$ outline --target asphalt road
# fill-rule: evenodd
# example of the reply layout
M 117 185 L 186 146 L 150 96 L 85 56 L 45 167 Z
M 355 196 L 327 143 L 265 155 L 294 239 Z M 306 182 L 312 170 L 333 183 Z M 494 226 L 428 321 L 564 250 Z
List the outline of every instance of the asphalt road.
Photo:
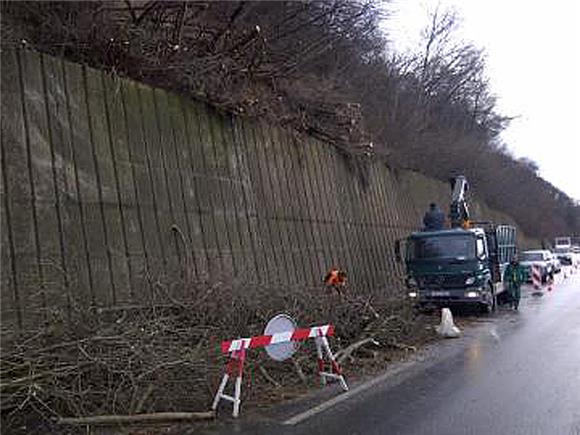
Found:
M 464 337 L 447 341 L 423 353 L 414 361 L 392 370 L 371 384 L 352 385 L 352 392 L 342 397 L 336 389 L 332 399 L 287 407 L 264 418 L 247 418 L 237 422 L 228 422 L 218 431 L 239 433 L 282 434 L 379 434 L 416 435 L 424 434 L 459 435 L 498 434 L 521 435 L 580 435 L 580 272 L 565 280 L 561 273 L 553 291 L 539 297 L 531 295 L 531 288 L 524 289 L 520 311 L 514 312 L 503 309 L 493 318 L 480 320 L 477 325 L 464 331 Z

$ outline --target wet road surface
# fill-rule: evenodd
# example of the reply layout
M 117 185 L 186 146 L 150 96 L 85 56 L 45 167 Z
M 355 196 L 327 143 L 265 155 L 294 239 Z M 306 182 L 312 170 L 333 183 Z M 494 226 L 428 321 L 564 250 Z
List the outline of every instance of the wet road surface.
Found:
M 230 422 L 221 428 L 224 432 L 271 434 L 377 434 L 418 435 L 425 434 L 458 435 L 501 434 L 520 435 L 580 435 L 580 272 L 565 280 L 561 273 L 552 292 L 545 291 L 542 297 L 532 296 L 530 287 L 524 289 L 519 313 L 503 309 L 492 319 L 481 319 L 475 327 L 467 329 L 462 338 L 446 341 L 423 354 L 417 361 L 404 365 L 360 392 L 355 384 L 350 386 L 355 392 L 336 403 L 308 404 L 308 408 L 297 406 L 261 419 L 243 419 L 238 422 Z M 335 390 L 334 398 L 341 395 Z

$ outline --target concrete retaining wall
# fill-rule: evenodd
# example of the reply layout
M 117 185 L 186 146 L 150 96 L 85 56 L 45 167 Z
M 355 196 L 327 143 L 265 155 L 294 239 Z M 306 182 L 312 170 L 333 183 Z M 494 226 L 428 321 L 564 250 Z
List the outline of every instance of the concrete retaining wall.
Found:
M 261 123 L 219 113 L 206 105 L 103 72 L 29 51 L 2 50 L 2 142 L 1 146 L 2 328 L 30 329 L 46 321 L 65 319 L 75 306 L 113 307 L 140 303 L 150 293 L 154 282 L 170 283 L 181 279 L 206 280 L 230 279 L 241 284 L 304 286 L 318 288 L 327 269 L 336 264 L 348 270 L 350 286 L 359 292 L 393 294 L 399 285 L 402 271 L 392 255 L 394 240 L 417 228 L 428 203 L 434 200 L 446 207 L 450 195 L 448 186 L 415 173 L 391 170 L 383 163 L 371 159 L 343 157 L 332 145 L 311 139 L 298 141 L 286 131 Z M 510 220 L 475 202 L 474 216 L 503 221 Z

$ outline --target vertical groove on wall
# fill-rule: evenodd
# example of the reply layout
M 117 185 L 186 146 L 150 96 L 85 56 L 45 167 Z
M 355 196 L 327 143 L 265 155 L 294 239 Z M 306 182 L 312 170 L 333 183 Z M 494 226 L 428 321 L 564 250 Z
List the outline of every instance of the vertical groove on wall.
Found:
M 240 117 L 234 121 L 237 129 L 239 139 L 236 147 L 239 166 L 239 174 L 243 189 L 242 192 L 248 225 L 248 229 L 254 253 L 254 260 L 256 271 L 256 280 L 261 284 L 268 283 L 268 278 L 260 267 L 260 264 L 267 265 L 266 255 L 262 237 L 259 232 L 262 227 L 259 214 L 251 197 L 254 191 L 250 173 L 251 169 L 250 160 L 251 162 L 250 149 L 248 143 L 250 142 L 248 129 L 246 126 L 246 121 Z M 247 169 L 246 180 L 243 177 L 242 168 Z M 255 225 L 252 225 L 252 219 L 255 219 Z
M 235 196 L 236 188 L 237 184 L 235 179 L 232 175 L 230 161 L 231 152 L 229 152 L 228 141 L 226 138 L 225 131 L 232 131 L 233 125 L 228 122 L 229 118 L 223 114 L 222 121 L 214 137 L 214 151 L 216 155 L 216 162 L 219 158 L 217 148 L 219 143 L 220 148 L 223 153 L 224 165 L 224 177 L 230 187 L 227 197 L 225 193 L 224 181 L 220 182 L 220 190 L 228 235 L 228 240 L 235 277 L 243 278 L 244 266 L 246 262 L 242 260 L 243 254 L 243 243 L 241 227 L 239 221 L 238 202 Z M 235 245 L 234 239 L 237 239 L 237 245 Z M 233 215 L 231 208 L 233 205 Z
M 292 210 L 284 206 L 284 201 L 287 201 L 289 197 L 288 185 L 286 177 L 285 166 L 279 164 L 280 158 L 283 158 L 280 146 L 281 142 L 279 133 L 276 129 L 268 128 L 269 132 L 269 137 L 271 138 L 270 149 L 271 160 L 275 169 L 268 172 L 276 174 L 277 181 L 277 185 L 279 189 L 279 196 L 280 206 L 276 212 L 279 225 L 279 232 L 281 236 L 285 236 L 284 244 L 286 244 L 287 260 L 289 257 L 289 265 L 288 269 L 289 283 L 299 285 L 302 270 L 299 270 L 297 257 L 295 254 L 296 244 L 292 239 L 292 233 L 289 228 L 294 223 Z M 274 188 L 272 182 L 272 191 L 274 194 Z
M 109 147 L 112 160 L 112 164 L 117 197 L 117 207 L 120 217 L 122 240 L 126 265 L 129 275 L 128 283 L 131 299 L 135 297 L 133 286 L 134 274 L 131 263 L 127 235 L 123 203 L 121 195 L 121 189 L 117 164 L 115 156 L 110 116 L 110 103 L 105 82 L 104 72 L 101 72 L 101 79 L 105 108 L 105 115 Z
M 169 210 L 169 214 L 173 226 L 176 222 L 176 220 L 172 195 L 168 173 L 167 152 L 166 150 L 169 145 L 163 141 L 162 131 L 162 127 L 160 123 L 159 105 L 157 93 L 164 92 L 157 89 L 151 89 L 153 108 L 155 123 L 155 127 L 158 142 L 152 146 L 157 148 L 160 154 L 161 166 L 165 183 L 166 194 Z M 171 231 L 170 228 L 165 228 L 165 231 L 161 234 L 171 234 L 170 238 L 173 239 L 175 251 L 177 256 L 178 264 L 181 264 L 181 252 L 179 244 L 178 235 L 175 231 Z M 171 261 L 173 256 L 169 254 L 169 264 L 174 263 Z
M 252 276 L 249 271 L 249 263 L 254 263 L 254 254 L 253 245 L 249 233 L 245 233 L 245 228 L 243 228 L 241 221 L 245 219 L 245 215 L 240 208 L 243 202 L 243 191 L 244 187 L 238 174 L 238 158 L 237 154 L 234 122 L 231 115 L 224 115 L 223 127 L 221 136 L 227 162 L 226 169 L 227 175 L 233 188 L 230 193 L 233 206 L 233 218 L 235 222 L 237 244 L 236 246 L 237 254 L 233 251 L 233 255 L 239 255 L 238 268 L 238 272 L 242 271 L 239 277 L 244 280 L 248 280 L 247 276 Z M 248 255 L 248 251 L 252 259 L 247 259 Z M 246 241 L 249 241 L 249 246 L 245 246 Z
M 361 278 L 359 282 L 362 290 L 368 291 L 370 287 L 370 283 L 369 279 L 370 271 L 365 250 L 366 245 L 364 236 L 363 215 L 360 210 L 363 206 L 362 201 L 359 195 L 360 184 L 361 184 L 357 157 L 352 156 L 350 161 L 353 167 L 352 172 L 352 178 L 346 180 L 347 190 L 349 194 L 349 203 L 352 204 L 352 227 L 355 234 L 356 243 L 359 261 L 358 266 L 361 271 Z
M 204 176 L 211 179 L 212 176 L 209 171 L 209 165 L 208 158 L 205 147 L 208 146 L 203 142 L 211 139 L 209 129 L 209 120 L 206 112 L 204 112 L 203 118 L 196 106 L 195 114 L 196 114 L 200 148 L 201 153 Z M 220 236 L 218 227 L 216 221 L 216 210 L 213 195 L 213 190 L 210 185 L 207 194 L 209 209 L 209 214 L 211 218 L 214 232 L 215 250 L 217 254 L 217 258 L 220 265 L 219 269 L 219 273 L 223 273 L 226 269 L 220 242 Z M 205 127 L 208 131 L 204 135 L 202 130 Z
M 316 286 L 320 280 L 312 263 L 316 257 L 316 241 L 312 229 L 312 218 L 307 197 L 306 189 L 300 167 L 300 155 L 299 150 L 294 138 L 287 132 L 285 145 L 289 152 L 291 165 L 290 168 L 294 178 L 294 184 L 297 194 L 297 198 L 299 218 L 301 226 L 300 230 L 304 236 L 305 247 L 304 252 L 307 254 L 304 259 L 308 271 L 310 276 L 310 280 L 305 276 L 305 286 Z
M 379 249 L 379 258 L 381 268 L 379 272 L 380 285 L 382 289 L 386 289 L 388 285 L 388 270 L 390 270 L 389 263 L 389 243 L 386 237 L 385 230 L 386 223 L 388 222 L 386 214 L 386 200 L 383 196 L 382 185 L 382 175 L 381 168 L 376 160 L 373 165 L 375 184 L 375 197 L 377 202 L 376 215 L 376 220 L 377 218 L 375 229 L 378 247 Z
M 377 277 L 378 259 L 375 251 L 374 236 L 371 232 L 373 227 L 372 217 L 373 203 L 372 193 L 373 183 L 371 168 L 371 164 L 365 156 L 360 159 L 364 158 L 363 165 L 365 166 L 366 174 L 366 187 L 362 189 L 364 201 L 362 209 L 363 213 L 363 220 L 362 222 L 364 230 L 366 256 L 369 267 L 369 272 L 370 288 L 376 288 L 377 284 Z
M 12 220 L 11 210 L 9 198 L 9 187 L 7 175 L 7 166 L 4 140 L 6 135 L 2 134 L 0 144 L 2 179 L 4 190 L 3 204 L 6 215 L 6 228 L 8 239 L 8 244 L 10 263 L 10 270 L 12 281 L 12 293 L 14 300 L 14 308 L 16 312 L 18 330 L 22 330 L 23 326 L 22 319 L 22 309 L 20 300 L 19 285 L 16 268 L 16 263 L 17 259 L 15 253 L 15 249 L 13 237 Z
M 335 249 L 333 223 L 329 208 L 329 194 L 327 190 L 327 186 L 324 179 L 324 172 L 322 160 L 327 144 L 312 140 L 312 147 L 311 151 L 314 157 L 313 162 L 313 167 L 315 178 L 316 192 L 318 196 L 318 202 L 322 215 L 322 226 L 327 253 L 325 258 L 326 262 L 323 272 L 326 273 L 332 266 L 338 266 L 338 255 Z
M 274 264 L 274 268 L 276 276 L 280 284 L 285 284 L 289 283 L 291 279 L 289 275 L 289 263 L 286 257 L 286 248 L 282 240 L 280 226 L 277 217 L 276 203 L 272 180 L 272 170 L 269 163 L 268 148 L 271 147 L 269 143 L 270 139 L 267 134 L 266 126 L 261 121 L 256 123 L 256 129 L 257 135 L 256 148 L 260 170 L 263 196 L 264 201 L 262 205 L 265 207 L 265 215 L 271 229 L 269 238 L 272 248 L 279 260 Z
M 346 168 L 340 165 L 341 156 L 338 149 L 333 149 L 329 163 L 328 163 L 330 175 L 332 181 L 335 207 L 337 224 L 337 229 L 340 234 L 340 242 L 343 248 L 343 258 L 346 263 L 343 267 L 347 270 L 348 279 L 352 280 L 354 276 L 353 273 L 355 268 L 353 259 L 352 246 L 349 235 L 348 224 L 348 220 L 346 207 L 348 206 L 345 199 L 344 188 L 340 173 L 342 171 L 346 171 Z
M 67 304 L 67 314 L 70 320 L 71 310 L 71 305 L 69 279 L 67 267 L 65 260 L 65 250 L 62 211 L 62 203 L 60 195 L 60 191 L 57 180 L 57 173 L 56 164 L 53 126 L 51 120 L 51 113 L 49 105 L 47 89 L 46 70 L 45 66 L 44 55 L 40 55 L 40 67 L 45 114 L 47 121 L 47 137 L 50 150 L 51 160 L 52 182 L 55 195 L 55 207 L 59 245 L 60 255 L 60 267 L 62 268 L 63 280 L 66 294 Z
M 326 269 L 330 269 L 330 267 L 340 267 L 339 254 L 337 251 L 337 245 L 335 239 L 335 223 L 331 214 L 330 207 L 330 199 L 331 195 L 326 177 L 326 165 L 321 162 L 328 150 L 329 145 L 325 143 L 314 143 L 312 151 L 314 155 L 314 166 L 316 177 L 317 188 L 316 189 L 319 194 L 319 205 L 322 212 L 323 220 L 323 225 L 325 237 L 325 243 L 328 247 L 328 254 L 327 258 L 330 264 L 326 264 Z
M 313 179 L 310 161 L 313 157 L 313 154 L 308 152 L 312 145 L 307 139 L 304 143 L 300 144 L 301 148 L 304 167 L 304 179 L 306 186 L 304 190 L 309 203 L 308 209 L 310 213 L 310 222 L 313 236 L 316 238 L 314 246 L 315 248 L 315 263 L 318 267 L 315 271 L 315 276 L 316 280 L 313 285 L 318 284 L 324 278 L 326 271 L 325 259 L 329 257 L 324 250 L 324 242 L 320 229 L 323 224 L 316 210 L 320 210 L 320 202 L 318 199 L 318 190 Z
M 294 183 L 298 190 L 297 199 L 299 217 L 301 226 L 299 230 L 303 233 L 305 246 L 301 253 L 304 257 L 306 266 L 310 277 L 305 277 L 306 286 L 315 286 L 318 279 L 313 266 L 313 262 L 316 257 L 315 242 L 313 233 L 309 230 L 312 219 L 308 205 L 308 200 L 304 186 L 304 178 L 302 175 L 300 165 L 300 154 L 294 138 L 287 134 L 287 145 L 290 156 L 290 166 L 294 179 Z
M 45 56 L 46 73 L 50 80 L 46 80 L 48 99 L 51 104 L 49 108 L 50 116 L 54 117 L 54 148 L 58 179 L 60 204 L 62 210 L 61 219 L 63 233 L 64 255 L 67 273 L 65 278 L 68 282 L 69 288 L 67 295 L 67 305 L 71 314 L 72 307 L 68 302 L 74 300 L 77 296 L 81 287 L 85 289 L 89 287 L 86 266 L 83 261 L 82 232 L 80 217 L 75 199 L 76 192 L 74 178 L 74 170 L 71 164 L 72 158 L 72 143 L 70 135 L 70 126 L 68 122 L 68 105 L 65 89 L 66 84 L 62 64 L 58 59 L 49 56 Z
M 376 206 L 374 195 L 374 188 L 375 184 L 374 175 L 372 171 L 372 161 L 369 161 L 365 156 L 365 163 L 367 166 L 367 184 L 365 194 L 366 203 L 364 209 L 366 215 L 365 222 L 365 230 L 369 262 L 371 266 L 371 273 L 370 275 L 372 288 L 376 288 L 379 284 L 378 275 L 380 267 L 380 260 L 378 257 L 378 253 L 376 241 L 376 234 L 374 234 L 375 227 L 374 226 L 375 223 L 374 214 Z
M 135 203 L 137 211 L 137 218 L 139 229 L 141 244 L 143 249 L 143 253 L 146 271 L 150 270 L 149 258 L 148 253 L 146 248 L 142 206 L 137 186 L 137 181 L 135 164 L 132 147 L 128 116 L 125 86 L 125 82 L 121 79 L 119 86 L 123 116 L 123 121 L 125 124 L 125 138 L 127 142 L 127 148 L 132 181 L 133 191 L 135 198 Z
M 78 207 L 80 222 L 82 229 L 82 247 L 86 263 L 90 295 L 92 306 L 96 303 L 95 287 L 92 264 L 90 260 L 88 245 L 88 233 L 85 215 L 83 205 L 83 195 L 80 186 L 80 179 L 78 167 L 77 148 L 75 145 L 71 106 L 67 74 L 67 70 L 65 62 L 61 61 L 63 76 L 63 84 L 67 109 L 67 120 L 71 145 L 72 164 L 74 171 L 75 188 L 78 196 Z
M 228 158 L 227 173 L 232 185 L 237 186 L 233 191 L 232 196 L 232 200 L 234 207 L 234 217 L 237 231 L 238 246 L 240 259 L 247 257 L 248 249 L 251 259 L 244 258 L 241 278 L 251 282 L 253 281 L 246 278 L 249 276 L 255 278 L 257 277 L 257 266 L 254 270 L 255 274 L 251 274 L 248 270 L 249 266 L 256 266 L 254 244 L 251 235 L 245 200 L 244 186 L 241 177 L 239 173 L 241 164 L 239 159 L 236 133 L 236 127 L 232 115 L 224 115 L 224 124 L 225 128 L 222 137 L 224 148 L 228 156 L 233 155 L 233 160 L 230 166 Z M 246 225 L 243 229 L 241 222 L 242 218 L 246 220 Z M 244 246 L 246 240 L 249 241 L 249 246 Z M 240 208 L 242 205 L 245 209 L 245 214 Z M 227 137 L 225 132 L 228 132 Z
M 379 205 L 377 208 L 377 214 L 378 218 L 376 230 L 378 236 L 381 265 L 381 270 L 380 277 L 382 289 L 386 289 L 389 285 L 390 257 L 390 243 L 387 234 L 387 226 L 390 220 L 388 218 L 388 206 L 386 197 L 384 196 L 383 183 L 383 172 L 381 167 L 378 162 L 374 162 L 376 197 Z
M 189 246 L 185 245 L 184 248 L 186 251 L 185 258 L 191 259 L 191 266 L 193 266 L 195 276 L 198 280 L 200 276 L 197 263 L 191 242 L 193 234 L 189 217 L 190 213 L 189 202 L 186 198 L 185 189 L 185 181 L 184 176 L 185 170 L 182 165 L 182 160 L 179 151 L 183 152 L 187 155 L 189 149 L 187 136 L 182 142 L 178 141 L 177 131 L 182 130 L 178 127 L 177 120 L 181 118 L 181 106 L 179 101 L 176 97 L 171 96 L 169 115 L 169 120 L 173 145 L 175 156 L 176 168 L 178 172 L 178 179 L 180 194 L 187 234 L 189 241 Z M 176 110 L 176 105 L 179 109 L 179 111 Z
M 360 282 L 358 265 L 362 262 L 359 253 L 359 243 L 353 217 L 353 211 L 355 204 L 351 201 L 348 185 L 353 183 L 353 178 L 348 165 L 352 158 L 346 155 L 338 154 L 336 163 L 337 167 L 336 177 L 340 195 L 342 202 L 342 212 L 345 231 L 345 235 L 347 239 L 349 248 L 349 256 L 351 263 L 348 273 L 350 282 L 355 283 Z M 347 177 L 351 175 L 350 179 Z
M 150 140 L 147 139 L 147 132 L 145 128 L 144 106 L 143 102 L 142 91 L 140 87 L 137 87 L 136 92 L 139 109 L 140 117 L 141 135 L 145 149 L 145 158 L 147 166 L 148 178 L 152 196 L 152 204 L 156 229 L 156 233 L 159 243 L 160 254 L 163 265 L 163 271 L 167 273 L 167 258 L 163 240 L 160 222 L 160 213 L 158 200 L 154 184 L 153 165 L 151 161 L 150 144 Z
M 231 136 L 234 153 L 235 162 L 234 169 L 235 174 L 233 176 L 235 180 L 239 183 L 244 216 L 245 216 L 247 236 L 250 244 L 251 262 L 254 268 L 253 278 L 258 282 L 260 282 L 260 273 L 257 256 L 256 241 L 252 229 L 250 211 L 249 205 L 246 193 L 246 189 L 249 188 L 244 182 L 242 174 L 244 160 L 241 154 L 242 143 L 244 143 L 243 131 L 240 130 L 242 127 L 231 114 L 228 119 L 231 128 Z
M 402 215 L 406 218 L 405 221 L 409 223 L 407 229 L 410 230 L 414 230 L 421 226 L 422 221 L 416 223 L 417 227 L 413 228 L 410 223 L 415 221 L 420 218 L 420 214 L 416 208 L 414 202 L 411 201 L 411 192 L 407 192 L 406 185 L 403 189 L 400 182 L 397 191 L 397 201 L 398 207 Z
M 40 283 L 39 283 L 42 308 L 42 317 L 46 323 L 47 315 L 46 311 L 47 305 L 44 275 L 41 263 L 41 259 L 40 242 L 38 228 L 38 218 L 36 206 L 36 192 L 34 180 L 31 148 L 30 129 L 26 104 L 24 80 L 23 75 L 28 72 L 26 61 L 22 59 L 22 53 L 18 49 L 17 54 L 19 86 L 22 104 L 22 115 L 24 124 L 28 174 L 30 185 L 30 203 L 33 219 L 33 226 L 37 272 Z
M 403 214 L 396 194 L 400 188 L 400 183 L 396 172 L 393 171 L 391 176 L 389 177 L 388 192 L 393 204 L 391 216 L 392 216 L 393 228 L 393 237 L 395 240 L 399 239 L 405 230 L 402 224 L 408 220 L 406 214 Z M 401 275 L 403 267 L 401 263 L 396 262 L 397 270 Z
M 383 205 L 380 225 L 379 230 L 383 243 L 382 258 L 384 266 L 383 284 L 385 288 L 391 286 L 393 281 L 391 272 L 393 271 L 391 250 L 392 242 L 389 236 L 389 227 L 392 222 L 389 212 L 391 208 L 385 189 L 385 178 L 386 168 L 382 168 L 378 164 L 377 171 L 377 184 L 379 199 Z
M 223 190 L 224 188 L 223 174 L 219 174 L 220 156 L 218 152 L 218 142 L 220 142 L 223 147 L 223 141 L 217 137 L 222 135 L 218 132 L 223 126 L 216 126 L 216 114 L 212 111 L 208 114 L 207 121 L 209 135 L 208 138 L 211 143 L 211 147 L 213 155 L 214 166 L 211 171 L 212 176 L 208 171 L 208 176 L 213 177 L 218 187 L 219 200 L 221 203 L 221 214 L 224 226 L 225 240 L 227 246 L 226 248 L 232 263 L 233 276 L 238 276 L 238 269 L 235 256 L 233 251 L 232 238 L 230 233 L 231 229 L 228 221 L 228 208 Z
M 350 205 L 347 202 L 347 195 L 345 188 L 343 176 L 346 175 L 347 170 L 343 160 L 343 156 L 337 151 L 335 154 L 334 163 L 333 167 L 334 171 L 335 184 L 337 187 L 337 200 L 339 203 L 339 210 L 341 221 L 341 229 L 346 244 L 349 272 L 349 279 L 353 277 L 356 261 L 354 247 L 353 248 L 352 226 L 350 220 L 350 213 L 348 209 Z
M 90 142 L 96 177 L 96 181 L 103 232 L 104 242 L 108 264 L 109 280 L 110 278 L 112 302 L 114 306 L 116 303 L 116 288 L 113 273 L 113 267 L 111 255 L 104 209 L 103 195 L 99 163 L 97 158 L 92 117 L 89 100 L 89 96 L 87 78 L 87 70 L 85 66 L 83 66 L 83 78 L 84 94 L 85 100 Z
M 284 257 L 284 270 L 286 273 L 286 284 L 294 284 L 297 282 L 296 273 L 298 272 L 294 257 L 292 254 L 292 244 L 287 230 L 285 209 L 281 203 L 283 199 L 283 185 L 281 179 L 281 171 L 279 170 L 277 162 L 278 158 L 276 150 L 276 138 L 274 134 L 274 130 L 266 123 L 262 123 L 262 131 L 265 132 L 264 139 L 267 144 L 264 148 L 264 154 L 265 162 L 268 162 L 268 177 L 272 199 L 273 215 L 274 222 L 277 227 L 277 234 L 281 251 Z
M 377 284 L 382 290 L 386 285 L 385 278 L 386 248 L 386 244 L 382 237 L 382 233 L 384 217 L 380 212 L 384 204 L 384 202 L 380 194 L 380 174 L 377 167 L 376 162 L 372 161 L 371 166 L 373 184 L 372 185 L 372 192 L 374 205 L 373 210 L 374 221 L 373 226 L 373 238 L 375 242 L 375 249 L 378 266 L 377 273 Z
M 320 192 L 317 179 L 312 167 L 315 163 L 314 161 L 315 157 L 311 150 L 315 145 L 311 143 L 309 138 L 303 144 L 305 171 L 306 178 L 308 183 L 307 188 L 307 196 L 310 200 L 310 208 L 312 215 L 312 225 L 314 234 L 318 236 L 318 243 L 316 249 L 316 256 L 318 267 L 316 274 L 319 283 L 323 278 L 327 270 L 327 260 L 330 256 L 325 249 L 326 244 L 323 236 L 324 224 L 324 220 L 320 213 L 321 208 L 321 204 L 319 196 Z
M 388 264 L 388 268 L 386 271 L 386 282 L 389 287 L 393 286 L 395 279 L 393 275 L 395 271 L 394 264 L 395 264 L 393 247 L 394 239 L 392 236 L 392 228 L 394 224 L 391 214 L 392 206 L 394 206 L 390 203 L 387 191 L 387 178 L 389 169 L 385 167 L 379 167 L 380 171 L 380 181 L 381 197 L 384 202 L 384 207 L 385 220 L 383 224 L 383 237 L 385 241 L 385 260 Z
M 301 222 L 300 214 L 300 207 L 292 207 L 297 198 L 293 194 L 293 189 L 296 184 L 291 182 L 291 176 L 295 174 L 289 168 L 291 162 L 291 158 L 289 154 L 289 145 L 287 142 L 286 131 L 279 129 L 277 131 L 278 135 L 277 140 L 279 147 L 278 152 L 281 160 L 280 171 L 284 180 L 286 192 L 284 199 L 283 208 L 287 218 L 285 222 L 288 229 L 288 235 L 291 241 L 291 254 L 294 259 L 294 263 L 301 269 L 296 269 L 296 284 L 301 285 L 308 285 L 308 280 L 307 275 L 308 263 L 303 254 L 304 250 L 300 243 L 301 238 L 299 234 Z
M 253 154 L 256 166 L 257 177 L 257 182 L 256 189 L 259 195 L 257 199 L 261 200 L 261 206 L 256 208 L 258 215 L 262 217 L 261 221 L 265 224 L 267 231 L 267 242 L 270 255 L 266 254 L 266 259 L 268 267 L 268 278 L 267 282 L 271 283 L 282 284 L 281 274 L 278 270 L 282 264 L 280 252 L 277 246 L 274 245 L 274 233 L 272 229 L 273 225 L 271 216 L 268 211 L 264 206 L 266 203 L 266 194 L 264 190 L 265 182 L 262 167 L 263 160 L 258 151 L 259 147 L 258 140 L 259 136 L 257 132 L 258 126 L 257 124 L 250 126 L 251 131 Z
M 340 210 L 341 205 L 339 199 L 339 187 L 336 178 L 336 160 L 338 152 L 333 146 L 327 144 L 324 148 L 326 156 L 323 167 L 325 178 L 324 182 L 327 187 L 329 206 L 331 210 L 331 218 L 333 221 L 333 239 L 338 257 L 338 266 L 343 269 L 350 270 L 349 264 L 350 262 L 348 250 L 348 243 L 344 231 L 344 227 Z
M 180 100 L 180 107 L 183 118 L 186 140 L 187 151 L 189 156 L 192 186 L 194 196 L 197 207 L 197 214 L 204 257 L 205 257 L 207 269 L 207 273 L 211 276 L 211 263 L 208 246 L 206 238 L 206 229 L 205 229 L 202 216 L 203 212 L 199 195 L 198 176 L 195 170 L 194 163 L 194 156 L 192 149 L 194 145 L 192 129 L 187 114 L 186 108 L 183 103 L 183 100 Z M 196 264 L 199 270 L 200 268 L 196 260 Z

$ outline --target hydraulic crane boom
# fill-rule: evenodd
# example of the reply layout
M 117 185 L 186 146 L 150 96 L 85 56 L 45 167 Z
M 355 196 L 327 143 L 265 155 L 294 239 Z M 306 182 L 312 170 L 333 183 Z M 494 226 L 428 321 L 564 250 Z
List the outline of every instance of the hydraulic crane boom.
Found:
M 451 179 L 452 193 L 452 200 L 450 206 L 450 212 L 449 216 L 452 229 L 453 228 L 462 227 L 465 222 L 469 221 L 470 216 L 466 198 L 466 194 L 469 188 L 468 182 L 465 177 L 461 175 Z

